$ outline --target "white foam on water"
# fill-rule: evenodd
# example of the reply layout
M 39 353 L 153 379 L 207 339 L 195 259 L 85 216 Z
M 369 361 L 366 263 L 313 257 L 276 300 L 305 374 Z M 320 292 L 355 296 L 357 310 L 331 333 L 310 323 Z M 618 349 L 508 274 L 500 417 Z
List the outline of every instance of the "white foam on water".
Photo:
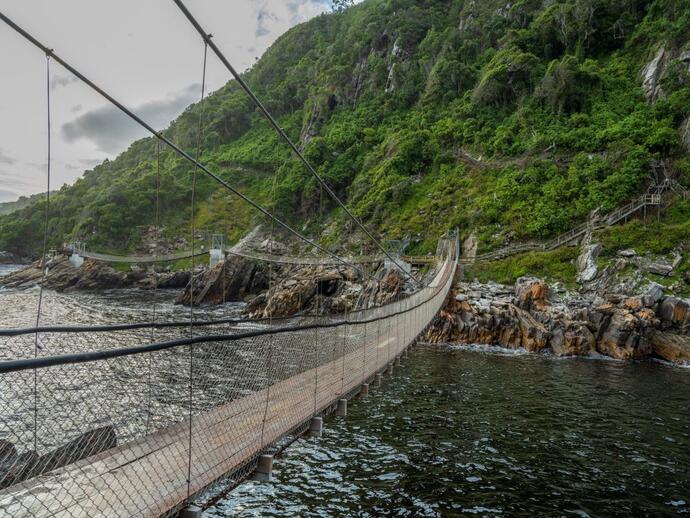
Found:
M 588 355 L 567 355 L 561 356 L 554 354 L 551 349 L 545 349 L 539 352 L 531 352 L 521 347 L 517 348 L 509 348 L 497 345 L 481 344 L 468 344 L 446 343 L 431 344 L 420 342 L 421 345 L 429 345 L 454 350 L 468 351 L 503 356 L 511 356 L 548 358 L 555 361 L 574 360 L 587 360 L 602 361 L 620 363 L 629 363 L 630 360 L 615 358 L 601 354 L 597 352 L 592 352 Z M 673 362 L 657 358 L 649 358 L 650 361 L 660 364 L 667 367 L 685 369 L 690 370 L 690 362 Z M 648 360 L 634 360 L 634 362 L 643 362 Z

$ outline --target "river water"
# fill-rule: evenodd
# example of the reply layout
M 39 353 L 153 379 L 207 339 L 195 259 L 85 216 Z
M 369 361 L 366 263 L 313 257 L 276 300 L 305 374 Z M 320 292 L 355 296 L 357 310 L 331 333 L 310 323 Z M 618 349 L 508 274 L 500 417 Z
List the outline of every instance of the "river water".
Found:
M 671 516 L 690 514 L 690 369 L 651 362 L 629 363 L 600 359 L 559 359 L 552 356 L 474 348 L 417 346 L 408 360 L 364 401 L 351 401 L 347 419 L 327 417 L 322 439 L 299 439 L 276 460 L 272 483 L 245 482 L 204 513 L 207 517 L 232 516 Z M 41 321 L 48 324 L 149 321 L 155 304 L 157 319 L 172 320 L 187 318 L 189 309 L 173 305 L 175 293 L 123 290 L 100 293 L 60 294 L 45 290 Z M 1 327 L 17 327 L 34 325 L 38 290 L 0 290 Z M 239 314 L 239 304 L 198 311 L 198 318 L 220 318 Z
M 417 347 L 408 360 L 365 401 L 350 402 L 348 418 L 327 418 L 322 439 L 302 439 L 290 446 L 275 463 L 273 483 L 246 482 L 206 512 L 205 516 L 623 516 L 690 515 L 690 370 L 656 363 L 627 363 L 607 360 L 565 359 L 539 355 L 488 352 L 479 348 Z

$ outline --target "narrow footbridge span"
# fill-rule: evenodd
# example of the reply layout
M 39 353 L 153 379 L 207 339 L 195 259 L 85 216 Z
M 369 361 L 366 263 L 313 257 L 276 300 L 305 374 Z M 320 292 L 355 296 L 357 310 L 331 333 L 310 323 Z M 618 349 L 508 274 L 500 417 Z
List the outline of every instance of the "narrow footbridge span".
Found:
M 81 248 L 77 245 L 70 245 L 65 249 L 70 252 L 75 253 L 84 258 L 110 263 L 148 264 L 173 262 L 180 260 L 207 256 L 212 249 L 196 250 L 184 250 L 168 254 L 122 255 L 101 253 Z M 225 258 L 234 257 L 241 257 L 251 260 L 264 262 L 300 266 L 298 265 L 343 266 L 343 261 L 340 257 L 336 258 L 328 256 L 299 256 L 269 253 L 255 250 L 231 247 L 218 252 Z M 356 256 L 344 257 L 348 264 L 369 264 L 383 261 L 384 255 L 372 255 L 370 256 Z M 436 258 L 424 256 L 425 262 L 431 262 Z
M 133 324 L 92 327 L 56 327 L 0 330 L 0 413 L 5 416 L 0 435 L 9 441 L 0 444 L 0 462 L 14 462 L 13 469 L 0 470 L 0 509 L 9 516 L 157 516 L 176 513 L 214 483 L 237 483 L 255 470 L 258 457 L 303 433 L 313 418 L 327 414 L 339 400 L 353 396 L 378 373 L 386 369 L 422 333 L 441 307 L 452 285 L 458 254 L 457 237 L 442 239 L 435 270 L 422 287 L 385 305 L 344 314 L 257 321 L 228 320 L 190 323 Z M 34 340 L 38 340 L 41 349 L 34 355 Z

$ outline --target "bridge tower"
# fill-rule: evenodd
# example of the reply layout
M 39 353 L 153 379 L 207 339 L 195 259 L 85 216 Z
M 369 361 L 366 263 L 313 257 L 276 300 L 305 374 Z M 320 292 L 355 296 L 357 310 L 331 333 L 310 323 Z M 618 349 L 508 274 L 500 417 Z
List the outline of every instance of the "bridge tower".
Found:
M 225 236 L 221 234 L 213 234 L 211 237 L 211 246 L 209 252 L 209 266 L 212 268 L 225 260 Z

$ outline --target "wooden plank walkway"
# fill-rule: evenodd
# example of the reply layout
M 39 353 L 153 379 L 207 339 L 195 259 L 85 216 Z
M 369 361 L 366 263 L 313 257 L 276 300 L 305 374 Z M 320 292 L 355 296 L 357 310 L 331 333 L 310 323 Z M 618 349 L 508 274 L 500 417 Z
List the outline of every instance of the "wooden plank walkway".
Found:
M 236 469 L 299 425 L 356 388 L 400 354 L 437 312 L 445 297 L 445 291 L 414 311 L 381 321 L 380 333 L 371 331 L 379 324 L 350 325 L 338 329 L 338 339 L 354 349 L 333 360 L 278 382 L 266 388 L 193 417 L 191 438 L 188 420 L 54 471 L 0 491 L 0 516 L 158 516 L 172 509 L 225 474 Z M 439 273 L 432 285 L 439 285 L 444 277 Z

